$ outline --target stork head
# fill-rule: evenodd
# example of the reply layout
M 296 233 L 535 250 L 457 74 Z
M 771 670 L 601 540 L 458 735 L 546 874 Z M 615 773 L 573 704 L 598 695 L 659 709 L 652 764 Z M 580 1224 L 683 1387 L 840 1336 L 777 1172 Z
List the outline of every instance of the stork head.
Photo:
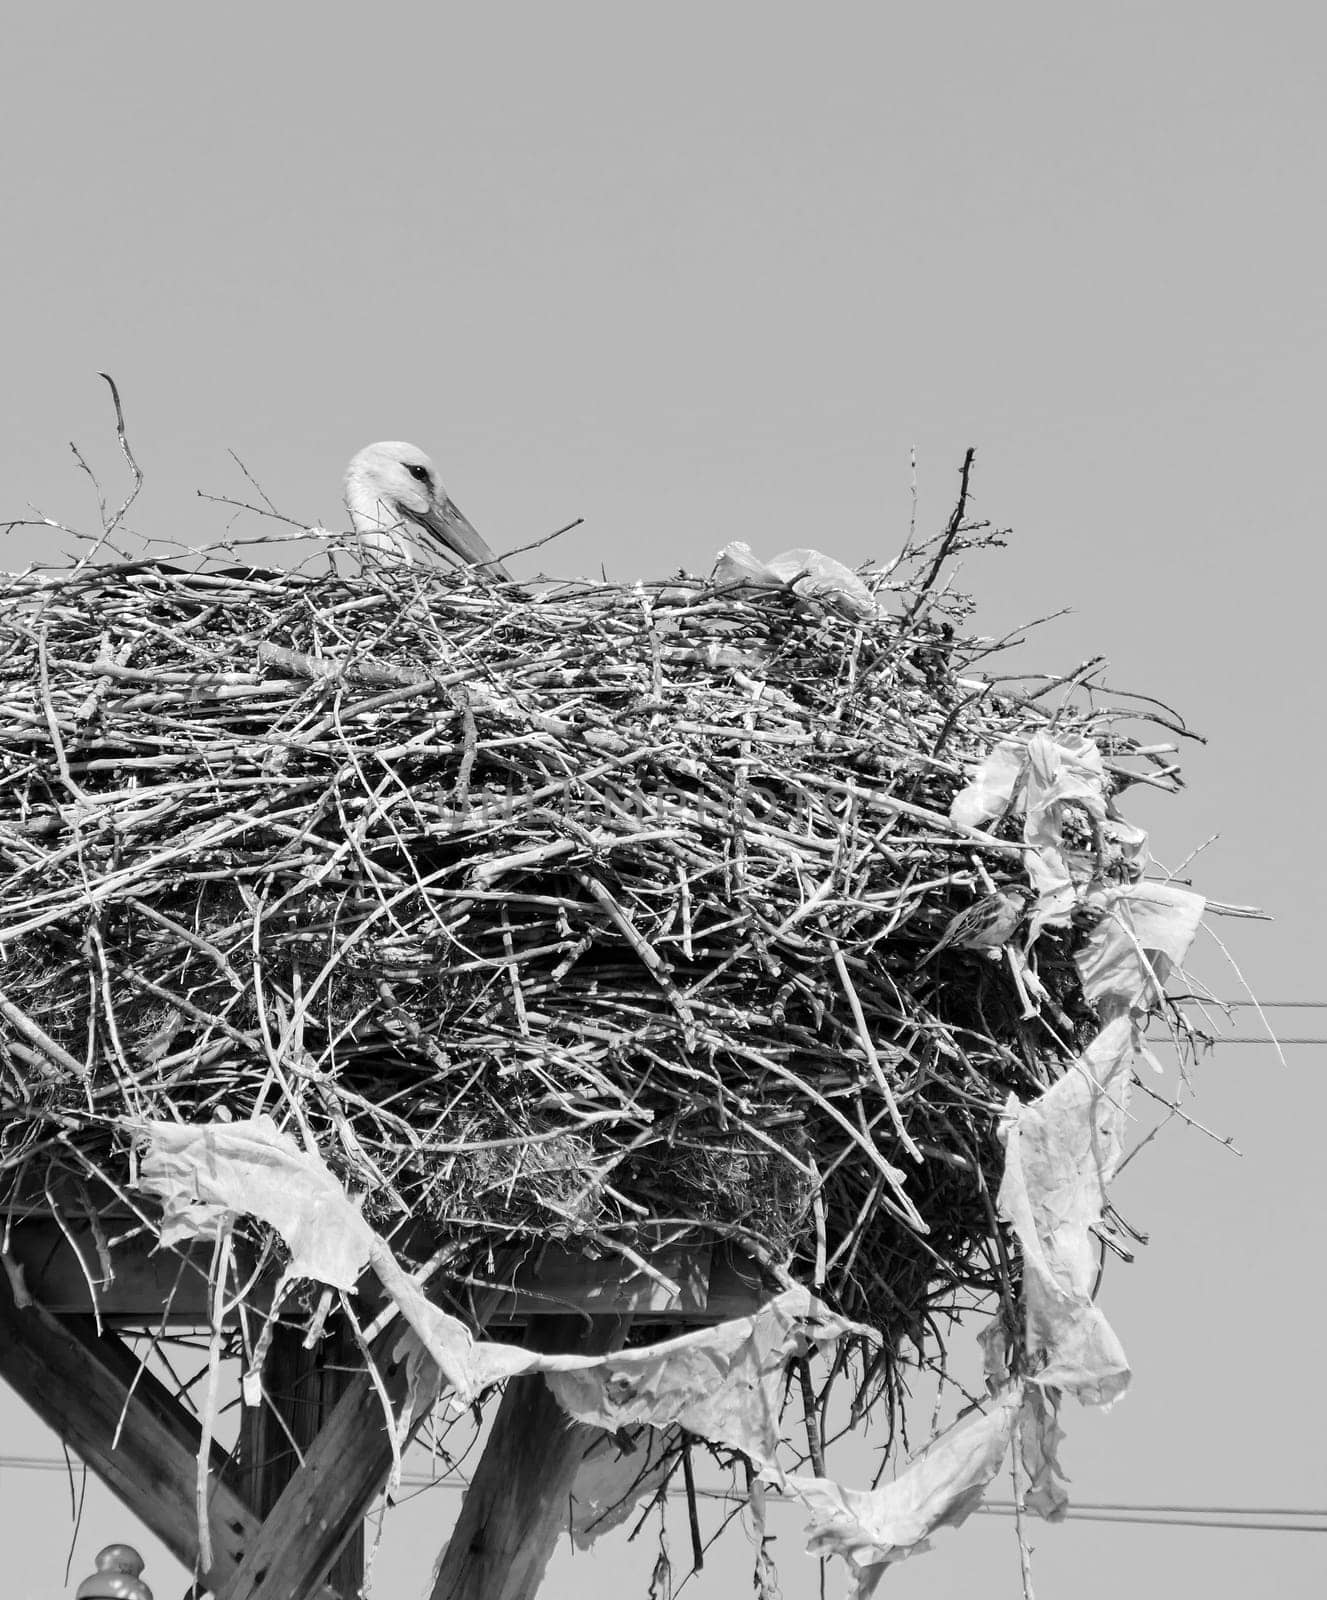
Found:
M 486 567 L 505 578 L 506 572 L 487 545 L 448 497 L 427 454 L 413 445 L 395 440 L 371 444 L 353 456 L 345 476 L 345 502 L 355 530 L 370 539 L 403 527 L 410 533 L 418 528 L 433 539 L 424 541 L 467 563 Z

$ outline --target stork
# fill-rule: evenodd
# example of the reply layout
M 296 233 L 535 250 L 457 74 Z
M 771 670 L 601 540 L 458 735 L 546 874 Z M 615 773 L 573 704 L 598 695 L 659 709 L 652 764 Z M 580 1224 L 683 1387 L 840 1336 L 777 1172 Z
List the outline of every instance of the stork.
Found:
M 483 572 L 510 582 L 510 573 L 447 495 L 428 456 L 413 445 L 395 440 L 371 444 L 354 455 L 345 474 L 345 503 L 368 563 L 386 565 L 414 564 L 417 546 L 479 568 Z

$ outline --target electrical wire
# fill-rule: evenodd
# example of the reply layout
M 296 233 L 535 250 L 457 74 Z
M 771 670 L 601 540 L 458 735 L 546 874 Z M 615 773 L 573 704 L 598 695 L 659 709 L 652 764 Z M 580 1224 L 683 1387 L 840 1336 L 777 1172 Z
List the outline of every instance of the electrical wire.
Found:
M 1327 1533 L 1327 1508 L 1162 1504 L 1151 1505 L 1115 1502 L 1079 1502 L 1070 1507 L 1068 1520 L 1114 1522 L 1142 1526 L 1155 1525 L 1237 1529 L 1259 1531 Z M 67 1462 L 53 1457 L 0 1455 L 0 1469 L 67 1472 Z M 401 1487 L 415 1489 L 433 1487 L 459 1493 L 469 1486 L 465 1478 L 406 1473 L 400 1479 Z M 1014 1502 L 991 1499 L 977 1509 L 991 1515 L 1014 1515 Z M 699 1499 L 738 1500 L 746 1498 L 726 1490 L 697 1487 Z M 796 1501 L 773 1498 L 766 1503 L 796 1509 Z M 685 1498 L 685 1489 L 668 1489 L 669 1498 Z M 1272 1518 L 1301 1520 L 1268 1521 Z
M 1197 998 L 1183 1002 L 1208 1004 L 1218 1009 L 1252 1009 L 1256 1010 L 1285 1009 L 1308 1009 L 1327 1010 L 1327 1000 L 1301 1000 L 1267 1001 L 1245 999 L 1225 1001 L 1214 1000 L 1199 1002 Z
M 1246 999 L 1238 1000 L 1204 1000 L 1199 997 L 1192 997 L 1179 1002 L 1188 1005 L 1204 1005 L 1218 1011 L 1249 1009 L 1263 1012 L 1286 1009 L 1317 1010 L 1327 1011 L 1327 1000 L 1290 1000 L 1262 1001 Z M 1327 1037 L 1310 1036 L 1274 1037 L 1267 1035 L 1244 1036 L 1234 1035 L 1218 1035 L 1211 1040 L 1214 1046 L 1230 1045 L 1295 1046 L 1327 1046 Z
M 1172 1510 L 1196 1513 L 1192 1515 L 1175 1515 L 1163 1512 L 1160 1508 L 1142 1506 L 1113 1509 L 1100 1508 L 1086 1504 L 1069 1506 L 1066 1520 L 1137 1526 L 1170 1526 L 1251 1531 L 1327 1533 L 1327 1513 L 1290 1511 L 1292 1515 L 1305 1517 L 1305 1521 L 1278 1521 L 1266 1520 L 1273 1514 L 1259 1507 L 1233 1508 L 1177 1507 Z M 990 1502 L 980 1505 L 976 1510 L 987 1514 L 1013 1516 L 1016 1508 L 1011 1503 Z
M 1290 1036 L 1265 1034 L 1253 1036 L 1217 1035 L 1203 1041 L 1215 1048 L 1228 1045 L 1251 1045 L 1272 1048 L 1280 1046 L 1309 1045 L 1327 1045 L 1327 1037 L 1309 1036 Z M 1150 1048 L 1159 1048 L 1175 1044 L 1173 1039 L 1155 1038 L 1148 1041 Z

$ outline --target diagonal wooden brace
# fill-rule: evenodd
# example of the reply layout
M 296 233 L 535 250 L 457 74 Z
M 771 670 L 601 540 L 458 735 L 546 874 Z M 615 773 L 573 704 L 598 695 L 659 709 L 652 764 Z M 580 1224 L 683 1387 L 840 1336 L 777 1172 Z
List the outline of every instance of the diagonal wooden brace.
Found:
M 0 1375 L 191 1572 L 198 1568 L 198 1543 L 194 1491 L 200 1431 L 196 1420 L 151 1373 L 140 1371 L 137 1356 L 113 1334 L 98 1336 L 91 1316 L 56 1317 L 34 1302 L 19 1308 L 6 1274 L 0 1271 Z M 247 1548 L 257 1540 L 260 1523 L 218 1469 L 220 1460 L 214 1458 L 209 1517 L 214 1555 L 213 1566 L 200 1576 L 207 1587 L 219 1587 L 238 1569 Z
M 393 1459 L 382 1395 L 365 1372 L 353 1373 L 345 1390 L 227 1583 L 218 1592 L 217 1600 L 309 1600 L 324 1593 L 323 1578 L 347 1542 L 359 1531 L 369 1506 L 386 1481 Z M 396 1360 L 390 1351 L 399 1331 L 392 1329 L 374 1352 L 378 1371 L 393 1410 L 398 1412 L 407 1395 L 408 1377 L 405 1359 Z M 411 1430 L 426 1416 L 433 1397 L 426 1394 L 410 1422 Z

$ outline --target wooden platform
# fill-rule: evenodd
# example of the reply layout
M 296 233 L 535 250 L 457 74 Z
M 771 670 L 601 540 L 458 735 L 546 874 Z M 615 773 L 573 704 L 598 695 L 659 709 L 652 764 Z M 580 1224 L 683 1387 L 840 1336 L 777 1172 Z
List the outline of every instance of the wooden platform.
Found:
M 282 1429 L 302 1450 L 276 1452 L 270 1469 L 238 1475 L 214 1452 L 206 1495 L 213 1558 L 205 1570 L 199 1558 L 197 1477 L 200 1430 L 194 1415 L 141 1366 L 119 1329 L 207 1324 L 210 1247 L 163 1251 L 122 1209 L 62 1213 L 59 1224 L 35 1206 L 11 1219 L 8 1261 L 31 1303 L 22 1303 L 9 1274 L 0 1270 L 0 1375 L 220 1600 L 352 1600 L 362 1566 L 355 1542 L 393 1463 L 382 1394 L 399 1410 L 407 1395 L 404 1365 L 393 1360 L 394 1329 L 388 1329 L 375 1353 L 382 1392 L 363 1371 L 335 1370 L 328 1355 L 304 1356 L 310 1369 L 285 1397 L 271 1357 L 263 1381 L 282 1414 Z M 428 1292 L 491 1337 L 519 1338 L 538 1349 L 612 1350 L 631 1328 L 709 1323 L 751 1314 L 771 1292 L 758 1267 L 728 1246 L 662 1246 L 648 1257 L 653 1275 L 617 1257 L 589 1255 L 552 1242 L 497 1261 L 491 1284 L 431 1284 Z M 539 1374 L 509 1382 L 442 1563 L 432 1600 L 532 1600 L 564 1522 L 579 1460 L 597 1432 L 562 1415 Z M 372 1312 L 377 1285 L 367 1277 L 361 1286 L 365 1309 Z M 275 1355 L 298 1367 L 301 1355 L 292 1348 Z
M 489 1329 L 524 1326 L 533 1318 L 564 1315 L 570 1311 L 609 1316 L 630 1315 L 636 1325 L 654 1323 L 699 1325 L 750 1313 L 767 1294 L 759 1268 L 728 1246 L 665 1246 L 650 1254 L 650 1266 L 677 1285 L 677 1294 L 618 1256 L 591 1257 L 553 1241 L 508 1257 L 488 1285 L 447 1285 L 439 1303 Z M 208 1282 L 211 1248 L 202 1244 L 178 1251 L 155 1249 L 145 1233 L 126 1240 L 115 1235 L 132 1224 L 128 1218 L 66 1219 L 63 1226 L 33 1214 L 12 1224 L 9 1254 L 22 1267 L 27 1290 L 49 1311 L 59 1315 L 92 1312 L 94 1291 L 98 1313 L 110 1325 L 197 1326 L 209 1321 Z M 262 1310 L 264 1285 L 258 1285 L 250 1301 Z M 376 1285 L 368 1281 L 362 1286 L 367 1297 L 376 1295 Z

